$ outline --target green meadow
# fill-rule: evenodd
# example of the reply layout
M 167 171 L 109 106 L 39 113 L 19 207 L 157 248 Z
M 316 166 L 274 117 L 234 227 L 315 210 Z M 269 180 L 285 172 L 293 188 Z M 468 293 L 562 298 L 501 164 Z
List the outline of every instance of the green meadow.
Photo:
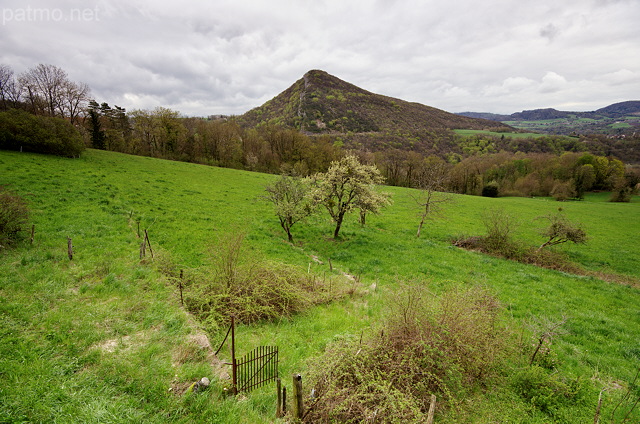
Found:
M 259 345 L 277 345 L 280 350 L 280 374 L 288 387 L 292 373 L 305 374 L 309 362 L 319 357 L 330 342 L 372 332 L 384 317 L 390 295 L 404 283 L 420 284 L 434 297 L 453 287 L 483 286 L 494 293 L 504 307 L 504 322 L 517 336 L 525 358 L 506 371 L 496 386 L 488 387 L 455 407 L 436 412 L 436 422 L 591 423 L 602 389 L 602 422 L 621 422 L 640 395 L 636 374 L 640 365 L 640 255 L 638 244 L 640 201 L 636 196 L 631 203 L 608 203 L 604 194 L 587 195 L 584 201 L 560 203 L 546 198 L 489 198 L 455 195 L 437 218 L 427 222 L 419 239 L 415 237 L 420 211 L 407 188 L 384 187 L 394 202 L 361 226 L 353 215 L 346 220 L 339 241 L 331 239 L 333 227 L 326 214 L 318 214 L 293 227 L 294 244 L 289 244 L 268 203 L 261 199 L 266 185 L 276 180 L 277 176 L 91 150 L 76 159 L 0 151 L 0 183 L 28 199 L 35 228 L 33 245 L 28 236 L 16 248 L 0 252 L 0 423 L 18 422 L 97 423 L 184 422 L 239 423 L 285 422 L 275 419 L 275 388 L 272 384 L 236 398 L 225 396 L 209 350 L 201 347 L 196 336 L 207 332 L 215 351 L 226 330 L 200 324 L 181 307 L 177 283 L 160 271 L 164 268 L 195 270 L 217 258 L 219 242 L 238 232 L 245 233 L 244 261 L 263 259 L 294 265 L 320 279 L 342 278 L 343 272 L 354 277 L 354 294 L 342 300 L 312 308 L 294 317 L 237 327 L 237 348 L 240 356 Z M 583 224 L 589 238 L 587 244 L 555 247 L 584 270 L 584 275 L 574 275 L 501 259 L 450 246 L 453 237 L 484 234 L 483 215 L 492 208 L 502 210 L 517 218 L 516 238 L 532 245 L 541 245 L 542 216 L 557 212 L 560 207 L 569 219 Z M 553 375 L 583 383 L 588 390 L 580 404 L 562 404 L 552 411 L 543 411 L 511 389 L 510 372 L 524 367 L 535 343 L 535 323 L 565 320 L 566 324 L 550 345 L 556 362 Z M 180 393 L 204 375 L 212 379 L 212 386 L 202 394 Z M 155 257 L 140 260 L 140 233 L 146 229 Z M 627 415 L 629 422 L 640 422 L 638 407 Z M 67 236 L 73 240 L 73 260 L 67 257 Z M 218 355 L 222 361 L 230 361 L 227 347 Z
M 544 137 L 547 135 L 538 133 L 514 132 L 500 132 L 484 130 L 477 130 L 457 129 L 453 131 L 458 135 L 465 137 L 474 136 L 507 137 L 514 138 L 537 138 Z M 512 125 L 512 123 L 507 123 L 508 125 Z

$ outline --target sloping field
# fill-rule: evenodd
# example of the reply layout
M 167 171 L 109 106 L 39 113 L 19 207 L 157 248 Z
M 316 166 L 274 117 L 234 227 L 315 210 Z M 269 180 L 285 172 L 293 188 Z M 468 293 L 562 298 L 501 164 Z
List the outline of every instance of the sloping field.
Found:
M 601 416 L 622 418 L 639 394 L 632 382 L 640 361 L 640 267 L 640 250 L 637 242 L 640 203 L 618 204 L 593 201 L 559 203 L 546 199 L 457 197 L 445 206 L 441 217 L 426 224 L 421 239 L 415 239 L 419 211 L 407 188 L 384 188 L 393 195 L 393 204 L 361 228 L 353 216 L 344 224 L 341 241 L 331 240 L 332 225 L 322 213 L 293 228 L 296 245 L 289 244 L 268 204 L 260 199 L 265 185 L 275 180 L 275 176 L 89 150 L 79 160 L 0 151 L 0 183 L 24 196 L 31 206 L 35 235 L 32 246 L 27 239 L 12 250 L 0 253 L 0 422 L 118 423 L 123 422 L 274 422 L 276 390 L 270 385 L 239 400 L 224 397 L 210 350 L 201 345 L 205 326 L 212 344 L 219 342 L 226 331 L 199 324 L 182 308 L 176 283 L 158 270 L 164 267 L 192 270 L 216 257 L 218 242 L 233 233 L 245 232 L 246 255 L 288 263 L 324 279 L 346 273 L 355 276 L 354 296 L 275 322 L 239 326 L 238 350 L 241 355 L 258 345 L 276 344 L 280 347 L 281 373 L 286 385 L 294 372 L 305 374 L 308 359 L 319 356 L 329 342 L 365 334 L 383 319 L 388 299 L 402 281 L 414 281 L 435 295 L 453 286 L 483 286 L 493 292 L 505 307 L 505 322 L 521 335 L 522 346 L 536 344 L 528 323 L 567 319 L 563 332 L 552 340 L 557 375 L 586 382 L 589 390 L 582 403 L 544 411 L 512 389 L 507 374 L 502 384 L 488 388 L 453 409 L 438 411 L 436 422 L 592 422 L 600 389 L 605 388 Z M 544 224 L 535 218 L 558 211 L 559 206 L 571 220 L 582 222 L 590 239 L 586 245 L 558 247 L 587 271 L 618 275 L 619 283 L 537 268 L 451 247 L 449 237 L 484 233 L 483 213 L 495 207 L 508 212 L 519 219 L 516 237 L 537 246 L 543 241 L 536 231 Z M 214 380 L 211 388 L 202 394 L 179 394 L 204 375 Z M 156 258 L 140 260 L 140 237 L 146 228 Z M 72 239 L 74 256 L 70 261 L 67 255 L 67 237 Z M 631 421 L 640 419 L 638 410 L 631 412 Z M 226 349 L 219 355 L 223 361 L 230 360 Z M 628 392 L 630 400 L 617 404 Z

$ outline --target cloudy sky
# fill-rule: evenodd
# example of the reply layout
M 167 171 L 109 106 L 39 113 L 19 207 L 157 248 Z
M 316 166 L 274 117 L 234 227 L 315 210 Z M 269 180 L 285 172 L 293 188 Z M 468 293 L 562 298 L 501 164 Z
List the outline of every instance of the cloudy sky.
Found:
M 57 65 L 66 71 L 72 81 L 88 83 L 96 100 L 132 110 L 165 106 L 187 115 L 240 114 L 267 101 L 287 88 L 311 69 L 321 69 L 372 92 L 425 104 L 452 112 L 475 111 L 506 113 L 545 107 L 577 111 L 594 110 L 622 100 L 640 100 L 640 0 L 379 0 L 375 1 L 321 0 L 180 0 L 81 0 L 2 0 L 0 30 L 0 63 L 10 66 L 18 74 L 41 63 Z

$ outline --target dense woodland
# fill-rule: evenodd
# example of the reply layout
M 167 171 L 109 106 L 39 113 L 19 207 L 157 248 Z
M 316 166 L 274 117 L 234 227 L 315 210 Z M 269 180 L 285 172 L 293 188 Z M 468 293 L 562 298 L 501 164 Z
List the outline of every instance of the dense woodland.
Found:
M 82 139 L 87 147 L 145 156 L 271 173 L 292 173 L 303 176 L 326 171 L 330 164 L 349 152 L 358 156 L 362 162 L 377 165 L 389 185 L 416 187 L 426 168 L 435 164 L 447 174 L 441 189 L 458 193 L 493 196 L 553 196 L 558 199 L 581 198 L 584 192 L 592 190 L 614 191 L 616 200 L 627 200 L 640 181 L 640 170 L 628 163 L 640 163 L 639 140 L 620 140 L 597 135 L 574 138 L 555 136 L 528 138 L 497 137 L 484 135 L 460 136 L 451 130 L 440 128 L 411 139 L 412 134 L 388 133 L 369 138 L 364 134 L 312 134 L 270 123 L 251 126 L 241 125 L 242 118 L 212 119 L 181 116 L 180 112 L 161 107 L 151 110 L 131 110 L 94 101 L 86 84 L 71 82 L 63 70 L 52 65 L 40 65 L 16 77 L 8 66 L 1 65 L 0 74 L 0 148 L 44 152 L 74 157 L 82 150 Z

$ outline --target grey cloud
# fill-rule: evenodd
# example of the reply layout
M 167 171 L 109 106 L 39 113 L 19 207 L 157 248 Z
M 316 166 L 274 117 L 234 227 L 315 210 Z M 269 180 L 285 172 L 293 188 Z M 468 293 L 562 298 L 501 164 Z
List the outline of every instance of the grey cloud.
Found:
M 553 23 L 550 23 L 545 26 L 541 28 L 539 34 L 550 41 L 554 41 L 555 37 L 556 38 L 560 31 L 559 30 Z
M 83 2 L 80 7 L 98 8 L 98 22 L 10 22 L 0 27 L 0 61 L 20 72 L 41 63 L 52 63 L 65 69 L 72 78 L 89 84 L 98 100 L 129 108 L 171 107 L 186 114 L 241 113 L 280 93 L 310 69 L 322 69 L 371 91 L 454 111 L 472 110 L 505 112 L 570 103 L 600 107 L 640 91 L 640 60 L 632 53 L 640 33 L 635 17 L 640 16 L 640 2 L 581 0 L 524 0 L 520 2 L 505 0 L 443 2 L 432 0 L 357 2 L 292 2 L 284 0 L 239 2 L 235 0 L 177 2 L 144 0 Z M 80 4 L 71 0 L 57 2 L 55 7 L 67 10 Z M 5 8 L 25 7 L 21 1 L 7 0 Z M 43 0 L 32 0 L 31 7 L 51 7 Z

